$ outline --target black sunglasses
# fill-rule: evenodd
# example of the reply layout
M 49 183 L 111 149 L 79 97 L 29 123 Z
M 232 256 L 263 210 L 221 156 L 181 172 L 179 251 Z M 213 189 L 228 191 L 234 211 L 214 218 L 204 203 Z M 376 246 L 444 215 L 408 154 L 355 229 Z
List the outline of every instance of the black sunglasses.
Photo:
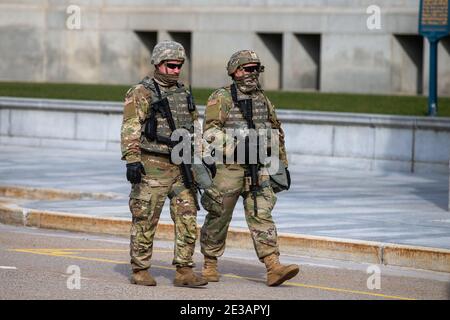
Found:
M 175 68 L 181 69 L 183 65 L 184 64 L 176 64 L 170 63 L 166 63 L 166 66 L 170 69 L 177 69 Z
M 258 66 L 243 66 L 242 69 L 246 72 L 252 73 L 253 72 L 258 71 L 260 70 L 260 66 L 256 65 Z

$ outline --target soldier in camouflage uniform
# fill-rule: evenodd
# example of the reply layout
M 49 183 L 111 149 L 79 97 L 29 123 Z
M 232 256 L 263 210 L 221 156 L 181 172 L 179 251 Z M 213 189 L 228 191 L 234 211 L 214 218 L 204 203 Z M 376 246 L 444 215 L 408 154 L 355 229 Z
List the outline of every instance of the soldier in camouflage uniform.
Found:
M 122 159 L 127 161 L 127 178 L 132 184 L 129 205 L 132 216 L 130 251 L 132 271 L 131 282 L 140 285 L 155 286 L 156 282 L 148 271 L 152 254 L 154 236 L 162 209 L 166 198 L 170 198 L 170 213 L 175 225 L 175 235 L 174 258 L 172 264 L 177 267 L 174 282 L 175 286 L 201 286 L 208 283 L 204 278 L 193 273 L 193 256 L 197 232 L 196 216 L 197 212 L 193 194 L 183 183 L 180 167 L 171 163 L 170 147 L 159 139 L 170 138 L 172 132 L 169 127 L 168 122 L 159 112 L 152 113 L 152 108 L 166 97 L 177 129 L 184 128 L 193 133 L 194 123 L 198 118 L 197 110 L 188 110 L 187 98 L 190 93 L 178 80 L 182 65 L 186 58 L 185 51 L 181 44 L 173 41 L 163 41 L 154 46 L 150 63 L 155 66 L 153 79 L 147 76 L 138 84 L 129 89 L 126 95 L 121 133 L 121 143 Z M 146 130 L 152 118 L 154 125 L 148 130 L 155 135 L 151 138 Z
M 271 213 L 276 201 L 276 196 L 269 182 L 269 175 L 259 171 L 259 182 L 260 188 L 256 196 L 257 209 L 255 214 L 254 199 L 249 191 L 247 165 L 225 161 L 222 165 L 218 160 L 213 186 L 204 192 L 201 201 L 203 206 L 208 212 L 201 230 L 201 251 L 204 256 L 203 276 L 210 282 L 219 281 L 219 274 L 217 270 L 217 258 L 224 253 L 227 232 L 235 205 L 241 195 L 243 199 L 246 219 L 258 258 L 265 263 L 267 270 L 267 285 L 276 286 L 293 277 L 300 271 L 297 265 L 290 265 L 286 266 L 279 263 L 279 251 L 277 239 L 277 231 Z M 233 85 L 237 99 L 252 99 L 253 121 L 256 129 L 277 129 L 279 141 L 279 159 L 287 169 L 288 164 L 284 142 L 284 134 L 277 119 L 274 107 L 262 90 L 258 82 L 259 74 L 264 70 L 256 53 L 250 50 L 241 50 L 232 55 L 227 65 L 228 75 L 233 79 L 233 84 L 215 91 L 209 98 L 207 102 L 203 127 L 205 140 L 209 143 L 223 144 L 223 154 L 227 157 L 235 151 L 235 146 L 229 141 L 233 139 L 224 130 L 248 128 L 248 124 L 245 120 L 241 111 L 238 107 L 232 92 Z

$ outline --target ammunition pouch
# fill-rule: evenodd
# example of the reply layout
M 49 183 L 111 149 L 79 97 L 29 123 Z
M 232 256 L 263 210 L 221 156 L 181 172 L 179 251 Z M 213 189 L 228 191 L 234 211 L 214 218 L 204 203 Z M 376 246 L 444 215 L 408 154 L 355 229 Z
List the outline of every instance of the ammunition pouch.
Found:
M 156 139 L 157 131 L 157 123 L 155 114 L 152 112 L 150 116 L 145 123 L 144 128 L 144 135 L 149 141 L 153 141 Z
M 187 95 L 187 101 L 188 111 L 192 113 L 193 112 L 196 110 L 196 106 L 191 92 L 190 90 L 188 97 Z
M 171 107 L 169 107 L 169 102 L 167 98 L 162 98 L 164 99 L 159 100 L 156 102 L 151 104 L 151 110 L 150 115 L 147 120 L 144 127 L 144 134 L 146 138 L 150 141 L 155 141 L 157 138 L 157 124 L 156 113 L 160 110 L 166 110 Z M 165 116 L 164 113 L 163 116 Z
M 252 120 L 252 99 L 240 99 L 242 100 L 237 100 L 237 103 L 240 110 L 243 111 L 243 115 L 244 117 L 248 122 L 249 118 L 251 122 Z

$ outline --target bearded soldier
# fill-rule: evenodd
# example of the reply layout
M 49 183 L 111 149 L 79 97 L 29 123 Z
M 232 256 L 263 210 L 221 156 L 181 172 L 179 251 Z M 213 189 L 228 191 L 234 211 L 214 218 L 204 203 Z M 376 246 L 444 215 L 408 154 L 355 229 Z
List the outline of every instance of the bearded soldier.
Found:
M 127 161 L 127 179 L 132 183 L 129 205 L 132 216 L 130 251 L 132 271 L 131 283 L 140 285 L 155 286 L 156 282 L 149 272 L 155 232 L 166 197 L 170 198 L 170 213 L 175 225 L 175 235 L 174 258 L 172 264 L 177 267 L 174 281 L 174 286 L 200 286 L 208 284 L 206 280 L 193 272 L 193 256 L 196 238 L 196 228 L 197 204 L 196 193 L 186 186 L 186 177 L 181 166 L 172 163 L 170 154 L 172 149 L 171 134 L 176 129 L 185 129 L 192 134 L 195 122 L 199 115 L 192 102 L 191 94 L 178 80 L 183 63 L 187 59 L 183 45 L 173 41 L 164 41 L 157 44 L 152 51 L 151 64 L 155 66 L 153 78 L 147 76 L 138 84 L 129 89 L 126 95 L 121 133 L 121 143 L 122 159 Z
M 283 185 L 280 190 L 276 187 L 275 191 L 285 190 L 289 188 L 290 182 L 286 152 L 284 144 L 284 134 L 275 113 L 275 109 L 259 85 L 259 75 L 264 69 L 256 53 L 250 50 L 242 50 L 233 54 L 227 65 L 227 71 L 233 82 L 230 86 L 218 89 L 209 97 L 206 108 L 203 128 L 206 141 L 223 147 L 223 156 L 229 159 L 230 153 L 235 154 L 238 147 L 232 144 L 233 138 L 229 134 L 230 129 L 239 130 L 252 128 L 259 131 L 269 130 L 278 132 L 279 146 L 278 150 L 280 167 L 277 175 L 264 174 L 264 166 L 260 163 L 250 164 L 247 153 L 244 163 L 224 161 L 217 161 L 217 173 L 211 187 L 204 192 L 201 201 L 204 208 L 208 211 L 201 232 L 201 251 L 204 256 L 203 276 L 210 282 L 219 281 L 220 276 L 217 267 L 217 258 L 224 253 L 227 232 L 238 197 L 243 197 L 246 220 L 252 237 L 257 256 L 267 269 L 267 286 L 277 286 L 294 277 L 299 271 L 298 265 L 282 265 L 279 261 L 279 252 L 276 228 L 271 213 L 276 201 L 274 187 Z M 275 176 L 282 177 L 281 185 L 275 183 Z M 250 140 L 246 140 L 246 150 Z

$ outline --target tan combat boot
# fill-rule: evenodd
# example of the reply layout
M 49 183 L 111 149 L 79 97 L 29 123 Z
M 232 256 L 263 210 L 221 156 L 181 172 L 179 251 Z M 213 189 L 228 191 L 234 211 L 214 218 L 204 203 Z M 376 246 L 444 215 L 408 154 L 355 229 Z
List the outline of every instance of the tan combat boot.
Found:
M 209 282 L 218 282 L 220 277 L 219 273 L 217 269 L 217 258 L 215 257 L 204 256 L 204 264 L 202 272 L 203 277 Z
M 133 271 L 133 273 L 130 281 L 133 284 L 148 286 L 156 286 L 156 282 L 154 278 L 151 276 L 147 270 L 140 270 L 138 271 Z
M 194 287 L 203 286 L 209 283 L 208 282 L 205 278 L 204 278 L 195 274 L 192 267 L 186 267 L 188 266 L 181 267 L 177 266 L 176 271 L 174 282 L 175 287 L 176 286 L 187 287 Z
M 296 276 L 299 271 L 299 267 L 296 265 L 284 265 L 280 264 L 278 257 L 275 253 L 265 257 L 264 260 L 267 270 L 267 286 L 277 286 L 290 279 Z

